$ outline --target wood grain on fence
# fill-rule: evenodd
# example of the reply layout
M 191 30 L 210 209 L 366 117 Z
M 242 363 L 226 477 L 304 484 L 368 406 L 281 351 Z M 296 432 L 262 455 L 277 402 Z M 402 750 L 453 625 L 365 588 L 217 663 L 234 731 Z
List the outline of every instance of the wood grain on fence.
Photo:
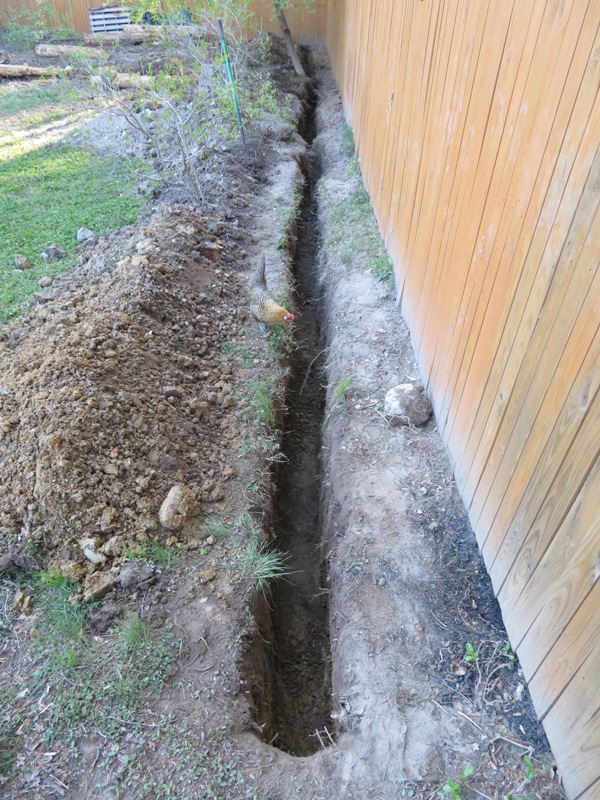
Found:
M 590 0 L 578 2 L 497 0 L 419 0 L 331 0 L 329 11 L 328 46 L 348 121 L 353 127 L 362 173 L 395 268 L 399 300 L 472 523 L 502 607 L 505 622 L 562 771 L 569 797 L 600 797 L 600 494 L 600 3 Z

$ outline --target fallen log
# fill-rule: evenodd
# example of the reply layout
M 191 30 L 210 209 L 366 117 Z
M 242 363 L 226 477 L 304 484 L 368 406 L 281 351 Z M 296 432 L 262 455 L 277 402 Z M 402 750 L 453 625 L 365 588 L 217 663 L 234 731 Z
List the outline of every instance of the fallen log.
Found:
M 33 67 L 26 64 L 5 64 L 0 66 L 0 78 L 42 77 L 54 77 L 58 75 L 62 75 L 71 71 L 71 67 L 62 68 L 58 67 Z
M 84 34 L 83 39 L 85 47 L 99 47 L 117 42 L 128 44 L 136 44 L 154 40 L 154 41 L 164 39 L 164 33 L 160 26 L 151 26 L 129 25 L 124 27 L 123 31 L 110 33 Z
M 104 54 L 100 51 L 96 51 L 79 45 L 73 45 L 61 44 L 57 45 L 51 44 L 38 44 L 35 49 L 35 54 L 40 57 L 62 57 L 79 56 L 89 58 L 102 58 Z
M 112 88 L 117 89 L 138 88 L 142 87 L 147 88 L 153 85 L 154 80 L 154 76 L 143 75 L 132 73 L 107 73 L 105 76 L 101 75 L 94 75 L 90 77 L 90 83 L 100 85 L 106 80 Z

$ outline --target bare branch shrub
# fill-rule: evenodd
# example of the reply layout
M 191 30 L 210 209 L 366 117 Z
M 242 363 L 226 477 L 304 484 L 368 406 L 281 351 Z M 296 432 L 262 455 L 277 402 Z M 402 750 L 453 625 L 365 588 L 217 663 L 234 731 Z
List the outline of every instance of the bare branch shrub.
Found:
M 222 154 L 238 136 L 237 122 L 217 31 L 217 17 L 202 13 L 194 16 L 192 25 L 165 25 L 165 46 L 170 56 L 167 65 L 154 74 L 124 76 L 106 62 L 98 64 L 81 63 L 90 80 L 93 96 L 110 111 L 121 116 L 127 123 L 132 137 L 143 143 L 152 164 L 152 172 L 144 178 L 181 190 L 196 207 L 202 207 L 211 193 L 220 185 L 222 171 L 218 163 Z M 249 43 L 244 36 L 247 20 L 244 10 L 248 3 L 233 0 L 218 5 L 227 30 L 228 47 L 245 125 L 250 127 L 272 114 L 287 120 L 289 113 L 289 103 L 279 101 L 265 65 L 268 37 L 260 36 Z

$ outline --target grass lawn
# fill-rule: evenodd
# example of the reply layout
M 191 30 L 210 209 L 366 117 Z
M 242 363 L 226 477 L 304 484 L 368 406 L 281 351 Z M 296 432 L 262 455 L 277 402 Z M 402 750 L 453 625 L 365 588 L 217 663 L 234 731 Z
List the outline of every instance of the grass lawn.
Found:
M 20 311 L 42 276 L 63 272 L 75 261 L 76 233 L 81 226 L 103 234 L 136 220 L 142 203 L 135 191 L 137 181 L 132 178 L 128 163 L 115 157 L 109 160 L 92 149 L 71 144 L 64 136 L 92 115 L 68 83 L 61 81 L 45 81 L 34 84 L 12 82 L 0 87 L 0 232 L 0 322 L 8 320 Z M 68 259 L 56 262 L 45 262 L 39 255 L 49 244 L 57 244 L 68 253 Z M 17 252 L 25 255 L 35 268 L 15 274 L 14 256 Z

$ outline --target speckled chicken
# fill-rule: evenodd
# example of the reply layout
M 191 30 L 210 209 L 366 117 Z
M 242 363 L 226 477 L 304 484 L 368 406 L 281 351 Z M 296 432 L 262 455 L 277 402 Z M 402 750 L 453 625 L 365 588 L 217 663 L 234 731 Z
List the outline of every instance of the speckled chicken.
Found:
M 294 322 L 294 314 L 277 304 L 275 300 L 269 291 L 266 284 L 265 268 L 266 267 L 264 255 L 257 268 L 251 285 L 250 294 L 250 311 L 258 322 L 261 331 L 264 335 L 266 331 L 265 324 L 288 323 Z

